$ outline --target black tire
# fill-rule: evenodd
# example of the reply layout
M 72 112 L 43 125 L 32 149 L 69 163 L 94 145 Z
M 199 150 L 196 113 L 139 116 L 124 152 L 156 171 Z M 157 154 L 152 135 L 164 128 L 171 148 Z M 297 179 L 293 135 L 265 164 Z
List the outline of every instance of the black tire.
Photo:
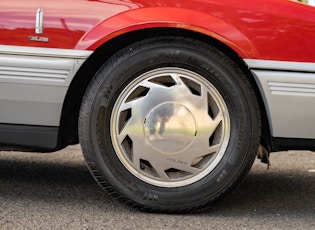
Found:
M 260 113 L 255 94 L 246 76 L 234 62 L 216 48 L 202 42 L 182 37 L 158 37 L 137 42 L 123 49 L 105 63 L 90 83 L 82 102 L 79 121 L 79 137 L 85 159 L 90 170 L 96 181 L 112 196 L 129 205 L 146 211 L 163 212 L 196 212 L 208 207 L 210 203 L 222 197 L 233 189 L 249 171 L 257 153 L 260 137 Z M 160 128 L 165 117 L 167 128 L 162 140 L 157 140 L 149 121 L 160 122 Z M 160 111 L 164 112 L 163 116 L 155 114 Z M 130 102 L 134 103 L 134 107 L 130 106 Z M 172 121 L 167 120 L 171 117 Z

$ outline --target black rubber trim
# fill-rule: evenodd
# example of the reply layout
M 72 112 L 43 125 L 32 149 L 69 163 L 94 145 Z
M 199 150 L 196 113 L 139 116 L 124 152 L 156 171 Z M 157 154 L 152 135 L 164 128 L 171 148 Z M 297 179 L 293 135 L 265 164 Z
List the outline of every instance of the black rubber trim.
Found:
M 6 124 L 0 124 L 0 150 L 27 150 L 32 151 L 36 150 L 41 151 L 53 151 L 57 149 L 58 145 L 59 127 L 41 126 L 18 125 Z
M 290 138 L 277 138 L 273 137 L 272 139 L 273 149 L 276 151 L 295 150 L 310 150 L 314 151 L 315 149 L 315 139 L 308 139 Z

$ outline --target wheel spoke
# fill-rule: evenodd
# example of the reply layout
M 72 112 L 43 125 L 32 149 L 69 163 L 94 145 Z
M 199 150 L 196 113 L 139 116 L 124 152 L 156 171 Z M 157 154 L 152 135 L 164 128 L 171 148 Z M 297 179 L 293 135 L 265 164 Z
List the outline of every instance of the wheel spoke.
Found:
M 163 89 L 166 87 L 162 85 L 159 85 L 159 84 L 152 82 L 148 81 L 144 81 L 142 82 L 138 85 L 149 88 L 152 90 L 156 90 Z
M 155 167 L 154 168 L 158 174 L 159 179 L 165 181 L 170 181 L 170 178 L 166 173 L 164 168 L 159 166 L 159 164 L 155 165 L 154 165 Z
M 221 144 L 216 144 L 218 145 L 210 146 L 205 146 L 202 148 L 198 148 L 197 144 L 196 147 L 191 149 L 191 154 L 189 154 L 190 160 L 193 160 L 197 158 L 206 156 L 210 154 L 214 154 L 218 152 L 220 150 L 221 146 Z
M 187 172 L 193 174 L 199 173 L 201 170 L 197 168 L 192 167 L 189 165 L 183 165 L 178 164 L 175 168 L 184 172 Z
M 216 119 L 212 120 L 214 122 L 211 122 L 209 129 L 209 134 L 212 135 L 219 125 L 221 122 L 222 124 L 223 118 L 223 117 L 222 113 L 220 113 L 214 118 Z

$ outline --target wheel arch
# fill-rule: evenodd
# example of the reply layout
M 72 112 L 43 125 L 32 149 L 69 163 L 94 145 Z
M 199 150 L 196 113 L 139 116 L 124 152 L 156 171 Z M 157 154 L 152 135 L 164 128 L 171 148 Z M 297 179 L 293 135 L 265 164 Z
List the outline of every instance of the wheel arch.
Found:
M 116 37 L 106 42 L 97 48 L 81 67 L 70 84 L 63 106 L 60 123 L 60 146 L 64 147 L 70 144 L 74 144 L 78 143 L 78 119 L 81 102 L 83 98 L 86 89 L 93 77 L 101 66 L 115 53 L 121 49 L 139 40 L 157 36 L 179 36 L 188 37 L 199 40 L 216 47 L 236 62 L 236 63 L 246 75 L 255 91 L 260 106 L 262 118 L 262 142 L 267 149 L 269 149 L 270 143 L 270 134 L 268 121 L 262 98 L 259 90 L 254 78 L 243 60 L 236 51 L 221 41 L 208 35 L 180 28 L 151 28 L 133 31 Z

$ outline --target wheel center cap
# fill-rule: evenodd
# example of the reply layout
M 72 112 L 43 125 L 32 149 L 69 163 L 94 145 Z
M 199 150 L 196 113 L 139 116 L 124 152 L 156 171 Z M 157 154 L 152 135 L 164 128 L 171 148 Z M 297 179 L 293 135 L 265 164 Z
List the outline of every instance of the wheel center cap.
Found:
M 157 106 L 147 114 L 146 119 L 144 124 L 145 128 L 145 135 L 148 142 L 152 147 L 158 151 L 165 153 L 174 153 L 179 152 L 187 148 L 192 142 L 196 134 L 196 127 L 195 120 L 193 115 L 186 107 L 181 104 L 173 102 L 168 102 Z

